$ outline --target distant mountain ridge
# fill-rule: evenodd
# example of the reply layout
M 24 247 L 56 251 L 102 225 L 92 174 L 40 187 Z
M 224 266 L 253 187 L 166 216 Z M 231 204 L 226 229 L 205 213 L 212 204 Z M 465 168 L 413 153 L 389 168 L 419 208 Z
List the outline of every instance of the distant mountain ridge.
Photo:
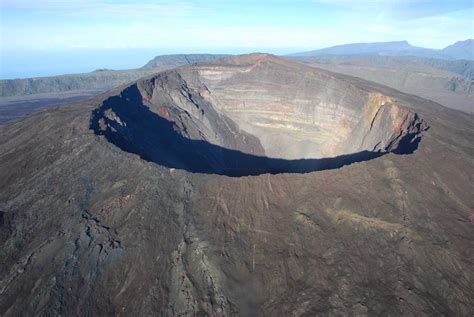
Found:
M 55 93 L 67 91 L 88 90 L 99 90 L 104 91 L 133 81 L 145 76 L 153 74 L 156 71 L 149 69 L 141 69 L 137 70 L 97 70 L 89 73 L 61 75 L 57 76 L 15 79 L 0 80 L 0 97 L 7 97 L 48 93 Z
M 330 65 L 360 66 L 390 68 L 399 68 L 401 67 L 409 69 L 413 71 L 426 71 L 431 68 L 452 73 L 453 76 L 458 75 L 466 79 L 473 81 L 474 79 L 474 61 L 466 60 L 448 60 L 410 56 L 357 55 L 346 55 L 342 56 L 330 55 L 318 55 L 320 56 L 297 57 L 290 57 L 294 59 L 315 64 Z
M 368 43 L 357 43 L 341 45 L 310 51 L 291 54 L 288 56 L 300 57 L 330 55 L 342 56 L 355 55 L 374 55 L 397 56 L 413 56 L 429 58 L 435 58 L 449 60 L 457 60 L 461 59 L 470 60 L 474 60 L 474 39 L 469 39 L 464 41 L 459 41 L 443 49 L 432 49 L 414 46 L 405 41 L 382 42 Z
M 463 41 L 459 41 L 441 50 L 446 54 L 456 59 L 463 59 L 474 60 L 474 39 L 470 39 Z
M 141 69 L 148 69 L 166 67 L 173 67 L 201 62 L 210 61 L 229 56 L 228 54 L 175 54 L 171 55 L 161 55 L 157 56 L 151 60 L 145 65 Z
M 78 90 L 100 90 L 104 91 L 124 84 L 152 74 L 159 71 L 184 65 L 210 61 L 229 56 L 224 54 L 177 54 L 173 55 L 159 55 L 155 57 L 142 67 L 137 69 L 125 70 L 120 70 L 98 69 L 89 73 L 30 78 L 0 80 L 0 97 L 6 97 L 28 95 L 43 93 L 53 93 Z

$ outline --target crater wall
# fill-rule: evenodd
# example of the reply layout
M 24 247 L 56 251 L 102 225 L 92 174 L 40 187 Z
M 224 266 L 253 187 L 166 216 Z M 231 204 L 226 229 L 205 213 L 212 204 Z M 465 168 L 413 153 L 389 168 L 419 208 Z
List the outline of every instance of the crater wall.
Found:
M 139 154 L 144 158 L 166 166 L 189 169 L 202 172 L 249 171 L 249 173 L 307 171 L 338 167 L 351 162 L 353 156 L 363 160 L 373 157 L 363 153 L 409 153 L 415 150 L 427 125 L 417 114 L 398 105 L 396 101 L 380 93 L 366 91 L 327 73 L 266 55 L 252 55 L 237 62 L 231 58 L 210 64 L 200 64 L 168 71 L 139 81 L 106 100 L 93 114 L 91 125 L 97 133 L 106 135 L 110 141 L 128 151 Z

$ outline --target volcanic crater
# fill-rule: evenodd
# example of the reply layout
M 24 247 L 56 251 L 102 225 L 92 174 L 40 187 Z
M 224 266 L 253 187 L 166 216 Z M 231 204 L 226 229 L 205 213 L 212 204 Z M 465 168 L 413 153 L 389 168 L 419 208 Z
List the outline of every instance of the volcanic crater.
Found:
M 136 82 L 109 95 L 92 114 L 90 126 L 96 134 L 105 136 L 107 140 L 126 151 L 140 155 L 144 159 L 171 168 L 176 168 L 194 172 L 234 176 L 257 175 L 265 173 L 302 173 L 337 168 L 356 162 L 369 160 L 390 152 L 398 154 L 411 154 L 416 150 L 424 132 L 428 129 L 427 123 L 416 113 L 399 105 L 397 101 L 380 93 L 367 91 L 326 71 L 311 68 L 267 54 L 253 54 L 237 58 L 230 57 L 217 61 L 187 66 L 163 72 Z
M 473 233 L 474 201 L 474 116 L 446 108 L 431 101 L 354 77 L 330 72 L 267 55 L 247 55 L 165 71 L 82 102 L 49 109 L 0 128 L 0 316 L 294 316 L 472 316 L 474 309 Z M 297 174 L 342 166 L 362 159 L 367 161 L 321 172 Z M 291 174 L 257 174 L 295 172 Z

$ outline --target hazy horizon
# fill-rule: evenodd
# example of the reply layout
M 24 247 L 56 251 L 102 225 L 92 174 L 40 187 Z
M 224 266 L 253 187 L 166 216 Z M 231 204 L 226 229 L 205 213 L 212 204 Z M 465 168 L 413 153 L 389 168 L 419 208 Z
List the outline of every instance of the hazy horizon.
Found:
M 218 49 L 196 50 L 186 48 L 173 50 L 129 48 L 130 49 L 113 49 L 91 50 L 84 49 L 66 50 L 44 50 L 21 52 L 9 54 L 2 53 L 2 70 L 0 74 L 1 79 L 12 79 L 32 77 L 40 77 L 90 72 L 99 69 L 124 70 L 138 68 L 143 66 L 150 60 L 158 55 L 181 54 L 245 54 L 257 52 L 262 52 L 279 55 L 289 54 L 300 50 L 280 48 L 282 49 L 249 48 L 247 49 L 232 48 L 225 50 Z M 17 62 L 21 59 L 21 63 Z
M 396 0 L 362 1 L 337 0 L 265 1 L 258 2 L 243 0 L 228 2 L 216 1 L 88 0 L 3 0 L 1 4 L 1 64 L 0 75 L 2 79 L 46 76 L 70 73 L 90 72 L 98 68 L 125 69 L 140 67 L 156 55 L 180 53 L 224 53 L 237 54 L 255 52 L 266 52 L 276 54 L 284 54 L 350 43 L 399 41 L 404 40 L 415 46 L 439 49 L 458 41 L 473 38 L 473 1 L 442 1 Z

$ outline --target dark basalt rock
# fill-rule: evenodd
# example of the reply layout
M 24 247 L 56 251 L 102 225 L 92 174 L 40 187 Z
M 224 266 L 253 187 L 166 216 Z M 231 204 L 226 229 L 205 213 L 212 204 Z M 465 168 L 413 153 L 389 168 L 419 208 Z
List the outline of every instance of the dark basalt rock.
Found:
M 185 67 L 155 75 L 82 103 L 41 112 L 0 129 L 0 298 L 0 316 L 48 315 L 125 316 L 353 316 L 389 316 L 412 315 L 472 316 L 474 310 L 473 231 L 474 117 L 439 106 L 432 102 L 359 79 L 336 74 L 265 55 L 250 55 Z

